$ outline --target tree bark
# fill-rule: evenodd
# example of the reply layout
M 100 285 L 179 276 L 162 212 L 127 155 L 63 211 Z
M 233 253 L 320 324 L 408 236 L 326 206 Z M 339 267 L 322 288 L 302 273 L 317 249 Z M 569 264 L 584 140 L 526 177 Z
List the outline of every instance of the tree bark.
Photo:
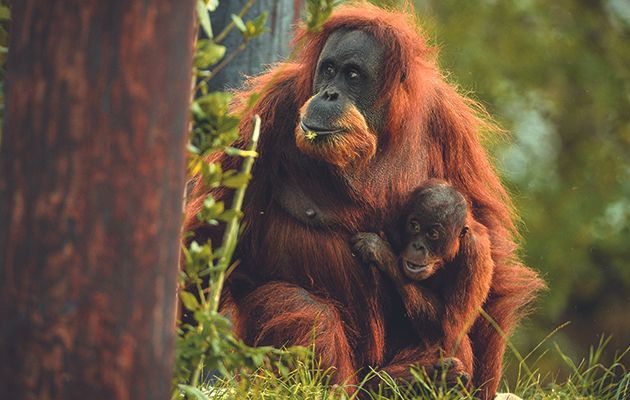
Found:
M 13 2 L 10 47 L 7 69 L 6 114 L 0 161 L 0 397 L 10 399 L 168 399 L 172 380 L 175 296 L 184 173 L 185 143 L 190 96 L 194 1 L 150 0 L 22 0 Z

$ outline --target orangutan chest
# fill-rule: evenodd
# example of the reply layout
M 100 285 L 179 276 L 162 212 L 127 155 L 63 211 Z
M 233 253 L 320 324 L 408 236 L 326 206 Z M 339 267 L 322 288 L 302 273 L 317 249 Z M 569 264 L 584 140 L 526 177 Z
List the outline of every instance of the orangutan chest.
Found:
M 335 229 L 342 228 L 343 221 L 340 220 L 338 209 L 332 205 L 314 201 L 311 197 L 305 194 L 299 187 L 292 185 L 282 185 L 277 191 L 275 197 L 276 204 L 287 214 L 298 222 L 309 227 L 324 229 Z
M 277 209 L 266 219 L 265 226 L 260 228 L 262 234 L 250 242 L 250 262 L 254 264 L 257 271 L 264 274 L 267 279 L 275 279 L 294 282 L 308 288 L 327 288 L 348 285 L 356 285 L 368 277 L 367 268 L 361 265 L 352 253 L 349 241 L 351 233 L 345 230 L 330 228 L 320 228 L 305 224 L 297 220 L 281 209 Z

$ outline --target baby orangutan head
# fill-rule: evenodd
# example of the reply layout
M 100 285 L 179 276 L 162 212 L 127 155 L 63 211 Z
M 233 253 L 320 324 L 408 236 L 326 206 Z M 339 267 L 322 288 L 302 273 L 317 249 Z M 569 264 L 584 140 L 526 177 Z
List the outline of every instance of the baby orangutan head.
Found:
M 400 255 L 400 264 L 405 275 L 410 279 L 418 281 L 426 279 L 432 275 L 447 262 L 453 260 L 459 249 L 460 238 L 469 230 L 466 224 L 468 209 L 466 200 L 462 194 L 452 186 L 444 181 L 438 180 L 430 180 L 419 187 L 411 194 L 402 220 L 404 225 L 402 232 L 403 241 L 406 245 Z

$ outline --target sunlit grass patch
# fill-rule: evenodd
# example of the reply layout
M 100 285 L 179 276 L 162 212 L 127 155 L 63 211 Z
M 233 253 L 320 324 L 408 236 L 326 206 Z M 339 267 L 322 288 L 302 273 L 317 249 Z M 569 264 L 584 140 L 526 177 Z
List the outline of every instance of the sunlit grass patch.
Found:
M 330 385 L 330 371 L 323 370 L 311 355 L 297 361 L 292 369 L 280 370 L 260 369 L 249 375 L 219 379 L 214 378 L 201 383 L 196 394 L 188 393 L 189 398 L 205 400 L 222 399 L 296 399 L 349 400 L 358 399 L 381 400 L 389 399 L 400 400 L 414 399 L 433 400 L 465 400 L 474 398 L 474 390 L 467 389 L 461 382 L 455 385 L 447 385 L 444 377 L 429 377 L 421 370 L 413 369 L 414 384 L 397 382 L 385 373 L 371 370 L 357 387 Z M 542 400 L 630 400 L 630 373 L 624 362 L 630 351 L 630 347 L 618 354 L 610 365 L 605 365 L 599 362 L 609 340 L 602 338 L 599 343 L 590 350 L 587 356 L 578 361 L 568 358 L 557 345 L 554 350 L 542 350 L 542 344 L 520 360 L 519 365 L 515 365 L 520 371 L 515 382 L 502 382 L 500 391 L 513 393 L 525 399 Z M 542 375 L 535 365 L 545 357 L 557 357 L 572 371 L 567 378 L 560 379 L 549 374 Z M 369 391 L 365 384 L 368 379 L 377 379 L 379 383 L 377 390 Z M 350 389 L 351 395 L 345 389 Z

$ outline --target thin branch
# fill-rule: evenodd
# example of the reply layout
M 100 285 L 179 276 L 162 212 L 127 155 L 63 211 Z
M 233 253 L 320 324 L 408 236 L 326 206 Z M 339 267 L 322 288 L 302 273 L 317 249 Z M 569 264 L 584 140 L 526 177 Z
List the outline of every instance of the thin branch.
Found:
M 236 211 L 227 223 L 223 238 L 223 254 L 218 263 L 221 266 L 219 274 L 214 284 L 211 298 L 209 299 L 210 311 L 215 312 L 218 310 L 219 302 L 225 278 L 225 272 L 232 258 L 236 246 L 240 222 L 240 214 L 246 189 L 248 185 L 246 184 L 235 190 L 231 209 Z M 260 133 L 261 119 L 257 114 L 254 118 L 254 129 L 246 151 L 255 151 Z M 250 175 L 254 159 L 252 155 L 244 158 L 241 168 L 241 174 Z
M 214 39 L 214 43 L 218 44 L 222 42 L 225 38 L 235 26 L 234 22 L 232 20 Z M 243 7 L 238 15 L 241 19 L 248 10 L 252 7 L 256 0 L 249 0 Z

